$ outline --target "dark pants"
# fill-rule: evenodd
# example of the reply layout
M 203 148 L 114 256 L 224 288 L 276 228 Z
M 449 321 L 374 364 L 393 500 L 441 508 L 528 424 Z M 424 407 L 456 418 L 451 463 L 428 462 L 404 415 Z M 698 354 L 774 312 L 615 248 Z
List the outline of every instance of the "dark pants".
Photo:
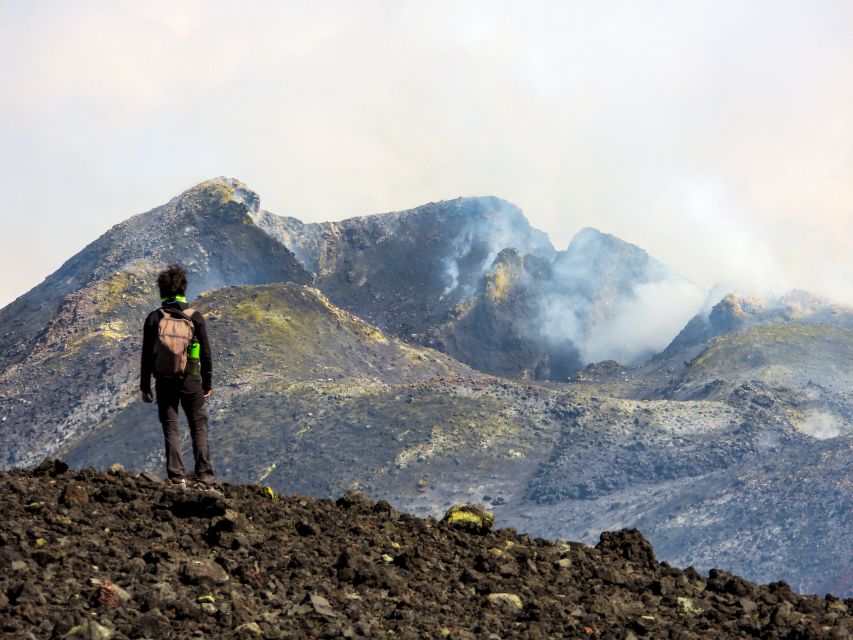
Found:
M 195 473 L 197 478 L 212 477 L 213 471 L 210 461 L 208 443 L 208 414 L 201 386 L 201 379 L 189 377 L 185 379 L 161 379 L 156 381 L 156 392 L 159 418 L 164 431 L 168 477 L 177 479 L 185 477 L 186 473 L 181 454 L 178 421 L 178 404 L 183 407 L 189 425 L 195 462 Z

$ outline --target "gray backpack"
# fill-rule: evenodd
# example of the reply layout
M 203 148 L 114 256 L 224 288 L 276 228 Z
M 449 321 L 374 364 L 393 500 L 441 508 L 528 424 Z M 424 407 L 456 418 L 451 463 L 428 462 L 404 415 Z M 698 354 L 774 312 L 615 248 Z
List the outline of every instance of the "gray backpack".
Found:
M 183 311 L 175 310 L 168 310 L 161 308 L 158 329 L 158 337 L 154 346 L 154 375 L 161 377 L 170 377 L 185 373 L 189 348 L 194 335 L 194 324 L 190 318 L 196 310 L 189 308 Z M 171 315 L 177 312 L 181 315 Z

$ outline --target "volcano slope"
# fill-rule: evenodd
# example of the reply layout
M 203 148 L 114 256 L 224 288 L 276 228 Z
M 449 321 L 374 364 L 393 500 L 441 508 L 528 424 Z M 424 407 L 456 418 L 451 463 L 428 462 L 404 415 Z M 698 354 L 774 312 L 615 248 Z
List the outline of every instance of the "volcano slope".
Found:
M 76 473 L 57 461 L 47 461 L 34 472 L 0 472 L 0 507 L 5 516 L 0 538 L 0 629 L 7 637 L 34 638 L 310 638 L 600 638 L 757 638 L 847 639 L 853 634 L 853 600 L 797 596 L 782 581 L 762 587 L 717 570 L 707 578 L 656 561 L 651 545 L 635 530 L 602 534 L 596 547 L 519 535 L 511 529 L 475 533 L 444 522 L 399 513 L 384 501 L 373 502 L 360 493 L 348 493 L 334 502 L 298 496 L 279 497 L 259 486 L 222 485 L 208 490 L 164 484 L 152 476 L 135 477 L 116 466 L 104 474 L 88 468 Z
M 853 569 L 844 547 L 853 544 L 853 530 L 844 523 L 853 506 L 843 483 L 849 480 L 851 451 L 838 439 L 825 441 L 823 455 L 811 455 L 817 440 L 794 426 L 786 397 L 758 383 L 738 386 L 729 397 L 702 400 L 622 399 L 591 382 L 548 388 L 483 375 L 441 353 L 399 341 L 333 305 L 316 289 L 293 284 L 223 287 L 192 302 L 207 315 L 216 365 L 215 390 L 210 403 L 212 449 L 218 476 L 233 482 L 264 482 L 279 490 L 329 498 L 356 488 L 419 515 L 438 515 L 454 502 L 490 502 L 501 523 L 538 535 L 565 536 L 592 543 L 601 530 L 641 525 L 665 556 L 705 571 L 717 566 L 765 581 L 786 579 L 801 592 L 850 594 L 846 577 Z M 81 430 L 68 440 L 63 430 L 43 430 L 55 450 L 74 466 L 121 464 L 137 470 L 162 470 L 162 437 L 153 407 L 137 401 L 137 342 L 102 338 L 98 314 L 86 325 L 78 313 L 76 341 L 101 340 L 101 351 L 85 355 L 105 375 L 125 375 L 111 387 L 96 388 L 104 404 L 79 411 Z M 147 292 L 143 280 L 119 280 L 109 298 L 143 306 Z M 56 418 L 76 406 L 59 394 L 44 394 L 42 409 Z M 784 459 L 790 475 L 814 479 L 794 486 L 772 471 Z M 52 355 L 59 362 L 73 348 Z M 788 500 L 792 486 L 799 490 L 795 500 Z M 756 545 L 774 551 L 756 555 Z M 757 507 L 746 513 L 738 504 Z M 796 465 L 809 459 L 808 470 Z
M 532 334 L 520 319 L 538 315 L 539 298 L 525 282 L 548 274 L 552 258 L 565 263 L 572 252 L 556 254 L 543 233 L 530 227 L 519 208 L 497 198 L 471 198 L 426 205 L 410 211 L 356 218 L 338 223 L 307 225 L 260 211 L 258 196 L 237 179 L 217 178 L 197 185 L 165 204 L 115 226 L 68 261 L 40 285 L 0 311 L 0 468 L 33 464 L 72 446 L 108 417 L 132 403 L 139 324 L 158 299 L 153 285 L 158 270 L 170 262 L 181 262 L 189 272 L 190 296 L 228 286 L 290 282 L 303 285 L 314 279 L 322 291 L 373 325 L 388 328 L 388 334 L 410 342 L 432 343 L 480 369 L 504 375 L 564 378 L 580 366 L 576 349 L 565 338 L 555 345 Z M 641 250 L 613 239 L 602 245 L 607 261 L 626 262 L 616 279 L 628 288 L 645 277 L 651 258 Z M 623 290 L 608 281 L 602 291 L 615 294 Z M 292 251 L 316 273 L 309 274 Z M 267 353 L 278 345 L 267 343 Z
M 602 530 L 640 525 L 666 557 L 705 571 L 719 567 L 765 581 L 786 579 L 802 592 L 850 594 L 852 530 L 848 525 L 853 502 L 845 483 L 852 481 L 850 439 L 832 438 L 822 442 L 797 427 L 788 397 L 759 382 L 741 384 L 726 397 L 701 400 L 640 400 L 598 395 L 592 381 L 548 388 L 481 375 L 440 352 L 409 345 L 388 336 L 334 305 L 315 289 L 289 284 L 221 288 L 192 303 L 207 314 L 219 382 L 210 403 L 212 448 L 218 475 L 234 482 L 265 482 L 278 490 L 330 498 L 356 488 L 419 515 L 438 515 L 454 502 L 489 502 L 501 523 L 536 535 L 561 536 L 592 542 Z M 93 424 L 89 433 L 63 449 L 63 457 L 74 466 L 121 464 L 136 470 L 162 470 L 162 438 L 153 407 L 137 402 L 135 381 L 126 390 L 128 400 Z
M 546 412 L 549 393 L 480 374 L 440 352 L 406 344 L 387 335 L 331 304 L 318 290 L 291 284 L 223 288 L 203 296 L 192 304 L 205 313 L 216 364 L 216 389 L 211 399 L 211 437 L 220 474 L 235 482 L 264 481 L 275 487 L 320 496 L 332 496 L 356 488 L 398 503 L 416 502 L 426 512 L 439 509 L 457 495 L 481 494 L 483 485 L 507 499 L 515 490 L 515 478 L 528 476 L 553 443 L 558 425 Z M 92 419 L 89 432 L 63 449 L 63 455 L 71 464 L 104 466 L 118 461 L 129 468 L 156 470 L 162 466 L 162 438 L 153 407 L 137 401 L 136 385 L 129 385 L 113 411 Z

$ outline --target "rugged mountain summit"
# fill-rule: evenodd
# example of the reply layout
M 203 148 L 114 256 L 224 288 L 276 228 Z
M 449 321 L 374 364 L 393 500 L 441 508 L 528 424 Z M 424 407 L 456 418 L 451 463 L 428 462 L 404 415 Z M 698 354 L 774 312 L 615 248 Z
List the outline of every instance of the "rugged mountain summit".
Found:
M 373 502 L 362 494 L 348 493 L 335 502 L 298 496 L 278 497 L 261 487 L 224 485 L 209 491 L 165 485 L 148 475 L 136 479 L 119 467 L 106 474 L 94 470 L 68 471 L 62 463 L 48 462 L 34 473 L 0 472 L 0 504 L 5 520 L 0 540 L 0 631 L 13 637 L 72 638 L 180 638 L 201 633 L 210 638 L 374 637 L 474 639 L 574 637 L 616 638 L 848 638 L 853 632 L 853 600 L 797 596 L 781 581 L 761 587 L 719 570 L 707 577 L 658 562 L 650 545 L 636 530 L 602 534 L 596 548 L 520 535 L 510 529 L 476 534 L 430 518 L 423 520 L 398 512 L 386 502 Z
M 547 336 L 569 338 L 579 345 L 584 364 L 613 358 L 625 364 L 638 364 L 660 350 L 698 308 L 701 295 L 698 287 L 667 265 L 655 259 L 639 247 L 592 228 L 585 228 L 575 235 L 566 251 L 559 253 L 553 262 L 551 279 L 542 296 L 544 331 Z
M 699 304 L 695 288 L 639 248 L 592 229 L 582 230 L 565 251 L 556 252 L 544 233 L 531 227 L 518 207 L 495 197 L 465 198 L 429 204 L 411 210 L 353 218 L 339 222 L 307 224 L 261 210 L 259 196 L 238 180 L 220 177 L 195 186 L 168 203 L 116 226 L 67 262 L 31 292 L 0 311 L 0 325 L 16 328 L 0 338 L 0 370 L 26 358 L 38 335 L 56 315 L 68 314 L 65 298 L 125 272 L 144 279 L 168 262 L 181 262 L 190 272 L 191 296 L 223 286 L 277 282 L 313 283 L 334 303 L 399 338 L 441 350 L 474 367 L 493 374 L 563 380 L 589 362 L 608 357 L 634 361 L 663 346 Z M 648 335 L 637 336 L 612 325 L 644 313 Z M 511 282 L 505 281 L 507 251 L 517 253 L 525 262 Z M 670 302 L 666 315 L 655 312 L 662 296 Z M 496 281 L 506 295 L 493 297 Z M 613 336 L 626 336 L 627 342 L 612 341 Z
M 636 246 L 590 228 L 580 231 L 565 251 L 557 252 L 551 261 L 531 254 L 521 255 L 511 247 L 500 253 L 482 279 L 478 290 L 453 309 L 447 321 L 430 330 L 431 341 L 450 354 L 480 370 L 507 376 L 542 380 L 565 381 L 589 362 L 617 356 L 624 362 L 634 363 L 651 355 L 675 332 L 694 309 L 698 296 L 695 286 Z M 666 303 L 666 313 L 659 312 L 661 303 Z
M 555 253 L 545 234 L 532 228 L 516 206 L 495 197 L 459 199 L 428 204 L 411 210 L 353 218 L 339 222 L 304 224 L 293 218 L 282 218 L 266 212 L 257 214 L 258 224 L 294 252 L 308 269 L 316 273 L 315 284 L 337 305 L 349 310 L 387 332 L 408 341 L 438 348 L 457 358 L 491 372 L 520 371 L 511 361 L 513 354 L 506 354 L 493 369 L 468 359 L 470 352 L 450 349 L 441 327 L 454 313 L 455 308 L 481 289 L 486 275 L 500 252 L 510 247 L 521 253 L 550 259 Z M 475 332 L 464 337 L 485 348 L 485 340 Z M 524 340 L 531 342 L 532 334 Z
M 334 302 L 399 338 L 437 348 L 480 370 L 499 375 L 563 381 L 591 361 L 612 356 L 637 361 L 662 348 L 701 304 L 696 287 L 636 246 L 588 227 L 579 232 L 565 251 L 555 251 L 543 233 L 532 228 L 517 207 L 503 200 L 492 198 L 466 198 L 429 204 L 412 210 L 355 218 L 333 223 L 309 224 L 261 211 L 254 215 L 257 224 L 295 253 L 307 270 L 316 273 L 315 284 Z M 642 313 L 647 327 L 645 335 L 617 329 L 613 325 Z M 662 300 L 667 303 L 666 314 L 659 313 Z
M 576 234 L 565 251 L 558 253 L 553 262 L 554 288 L 564 294 L 586 300 L 589 304 L 586 314 L 585 323 L 591 326 L 611 315 L 613 306 L 626 297 L 630 297 L 638 284 L 663 281 L 676 275 L 669 267 L 653 258 L 645 251 L 610 234 L 603 233 L 596 229 L 587 227 Z

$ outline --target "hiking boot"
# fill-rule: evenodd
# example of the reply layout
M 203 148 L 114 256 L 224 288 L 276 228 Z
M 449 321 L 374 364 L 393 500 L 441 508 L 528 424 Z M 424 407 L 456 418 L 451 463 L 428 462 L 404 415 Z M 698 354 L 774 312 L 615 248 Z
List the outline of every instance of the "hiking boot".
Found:
M 212 486 L 216 484 L 214 476 L 210 475 L 203 475 L 197 477 L 197 482 L 206 486 Z
M 169 479 L 169 480 L 171 484 L 176 485 L 182 486 L 186 486 L 187 483 L 186 478 L 182 477 L 173 477 Z

